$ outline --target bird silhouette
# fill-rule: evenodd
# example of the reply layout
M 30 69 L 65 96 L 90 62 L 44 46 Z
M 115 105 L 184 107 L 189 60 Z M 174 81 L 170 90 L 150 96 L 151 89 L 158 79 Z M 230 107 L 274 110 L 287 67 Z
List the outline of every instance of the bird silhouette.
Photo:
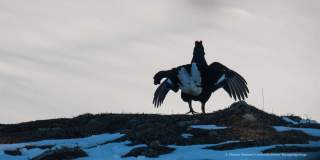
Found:
M 191 62 L 192 63 L 196 63 L 196 64 L 208 66 L 207 61 L 206 63 L 204 48 L 201 40 L 199 41 L 195 41 L 194 49 L 193 52 L 193 56 Z M 165 97 L 170 90 L 176 92 L 179 90 L 178 86 L 174 86 L 170 85 L 169 80 L 170 79 L 165 79 L 158 87 L 155 93 L 153 102 L 155 102 L 155 98 L 159 96 L 161 96 L 158 94 L 161 94 L 162 97 Z M 189 99 L 187 101 L 191 103 L 192 103 L 192 101 L 191 97 L 188 97 L 188 95 L 182 92 L 181 93 L 181 97 L 185 97 L 185 99 Z M 185 114 L 192 113 L 192 114 L 196 113 L 191 107 L 189 112 L 188 112 Z
M 154 94 L 153 103 L 155 107 L 159 107 L 163 102 L 168 92 L 172 90 L 175 92 L 181 90 L 181 96 L 182 100 L 188 103 L 190 111 L 186 113 L 196 113 L 192 107 L 192 101 L 200 101 L 201 105 L 202 113 L 205 113 L 205 105 L 212 93 L 221 88 L 223 88 L 229 95 L 229 96 L 235 100 L 243 100 L 248 97 L 249 90 L 247 86 L 247 82 L 241 75 L 218 62 L 212 63 L 208 66 L 206 61 L 204 57 L 205 53 L 201 42 L 196 41 L 195 44 L 193 59 L 192 58 L 191 64 L 188 64 L 176 67 L 170 70 L 166 70 L 158 72 L 154 77 L 154 85 L 160 84 L 162 79 L 166 78 L 156 90 Z

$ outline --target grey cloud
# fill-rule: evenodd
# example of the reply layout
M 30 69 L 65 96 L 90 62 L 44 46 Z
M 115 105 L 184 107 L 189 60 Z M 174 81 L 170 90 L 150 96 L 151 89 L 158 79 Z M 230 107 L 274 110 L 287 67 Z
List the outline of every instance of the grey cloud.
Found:
M 265 89 L 266 103 L 266 110 L 283 114 L 290 112 L 302 115 L 306 113 L 313 118 L 320 119 L 315 110 L 320 98 L 314 88 L 316 83 L 319 89 L 319 65 L 317 61 L 320 49 L 317 43 L 319 39 L 319 18 L 318 2 L 286 1 L 259 2 L 243 0 L 239 1 L 206 0 L 164 1 L 90 1 L 40 1 L 32 0 L 27 2 L 15 1 L 2 1 L 0 7 L 0 82 L 3 88 L 0 93 L 0 124 L 53 117 L 68 117 L 87 112 L 97 113 L 102 112 L 117 112 L 182 113 L 187 109 L 185 104 L 179 100 L 179 95 L 170 93 L 163 107 L 157 110 L 153 108 L 151 102 L 154 89 L 151 78 L 155 72 L 190 62 L 194 40 L 203 40 L 208 61 L 219 61 L 236 70 L 247 78 L 251 92 L 248 102 L 261 107 L 261 88 Z M 208 110 L 216 110 L 233 102 L 222 91 L 215 94 L 208 104 Z M 19 110 L 29 110 L 21 115 Z M 4 116 L 16 113 L 13 117 Z

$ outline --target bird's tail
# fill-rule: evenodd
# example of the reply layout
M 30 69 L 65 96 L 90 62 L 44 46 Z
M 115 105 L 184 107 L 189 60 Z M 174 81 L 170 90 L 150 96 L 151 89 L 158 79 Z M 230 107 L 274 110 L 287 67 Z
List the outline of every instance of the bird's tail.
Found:
M 193 57 L 191 63 L 196 63 L 202 65 L 208 66 L 208 65 L 204 56 L 205 56 L 204 48 L 202 44 L 202 41 L 197 41 L 196 40 L 195 45 L 193 53 Z

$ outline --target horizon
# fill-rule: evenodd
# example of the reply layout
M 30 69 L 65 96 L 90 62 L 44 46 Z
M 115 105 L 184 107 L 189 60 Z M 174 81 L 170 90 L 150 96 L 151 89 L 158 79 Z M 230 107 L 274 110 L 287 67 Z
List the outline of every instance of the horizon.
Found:
M 86 113 L 104 113 L 108 112 L 119 113 L 123 112 L 132 113 L 141 112 L 153 114 L 182 114 L 188 111 L 188 105 L 180 99 L 180 93 L 170 92 L 160 108 L 154 108 L 152 102 L 153 94 L 157 86 L 153 85 L 153 75 L 159 71 L 190 63 L 195 40 L 203 40 L 207 63 L 218 61 L 243 76 L 247 81 L 250 92 L 246 102 L 262 110 L 279 115 L 292 114 L 320 121 L 319 108 L 320 94 L 316 91 L 320 89 L 319 70 L 320 48 L 318 44 L 320 37 L 320 2 L 315 0 L 307 1 L 291 0 L 258 2 L 246 0 L 234 1 L 214 0 L 186 0 L 174 2 L 168 0 L 151 2 L 144 0 L 139 3 L 124 0 L 116 1 L 94 1 L 90 3 L 83 1 L 52 1 L 48 2 L 33 0 L 26 2 L 0 1 L 0 90 L 0 124 L 16 123 L 43 119 L 60 118 L 70 118 Z M 206 111 L 211 112 L 225 108 L 234 102 L 225 91 L 219 90 L 212 95 L 207 104 Z M 200 103 L 193 102 L 195 111 L 200 111 Z M 264 103 L 262 97 L 262 89 L 264 96 Z
M 195 116 L 204 115 L 201 113 L 192 114 L 178 113 L 153 113 L 135 112 L 103 112 L 99 113 L 82 113 L 74 116 L 68 117 L 56 117 L 40 119 L 30 120 L 21 122 L 9 123 L 0 123 L 2 125 L 7 125 L 16 124 L 33 122 L 37 121 L 41 121 L 61 119 L 71 119 L 86 115 L 94 115 L 92 116 L 99 115 L 105 115 L 103 114 L 109 115 L 107 114 L 114 115 L 128 115 L 126 114 L 133 115 L 154 115 L 167 116 L 174 115 L 172 116 L 178 115 Z M 258 108 L 258 107 L 251 104 L 247 103 L 249 106 L 252 106 L 263 112 L 268 114 L 275 115 L 281 118 L 283 116 L 297 116 L 297 115 L 290 114 L 278 115 L 274 114 L 274 113 L 263 110 L 263 108 Z M 215 111 L 206 113 L 204 116 L 208 114 L 213 114 L 218 111 L 230 109 L 230 108 L 233 103 L 237 103 L 241 101 L 236 101 L 231 104 L 220 109 Z M 306 117 L 298 116 L 303 120 L 315 120 L 313 119 L 307 119 L 311 117 Z M 286 121 L 285 119 L 284 121 Z M 246 103 L 245 101 L 244 102 Z

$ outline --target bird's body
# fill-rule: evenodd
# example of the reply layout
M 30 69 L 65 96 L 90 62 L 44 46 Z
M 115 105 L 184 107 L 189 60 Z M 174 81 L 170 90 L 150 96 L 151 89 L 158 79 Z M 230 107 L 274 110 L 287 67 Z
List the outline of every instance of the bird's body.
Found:
M 191 62 L 193 65 L 194 63 L 196 64 L 204 66 L 208 66 L 208 65 L 205 58 L 205 53 L 204 48 L 202 44 L 202 41 L 197 41 L 196 40 L 195 45 L 193 52 L 193 56 Z M 187 93 L 183 92 L 181 92 L 181 99 L 182 97 L 183 101 L 188 102 L 190 111 L 186 113 L 197 113 L 193 110 L 192 105 L 192 100 L 195 101 L 201 101 L 202 104 L 206 103 L 206 98 L 201 98 L 200 100 L 199 96 L 191 95 Z M 211 94 L 206 96 L 200 96 L 203 97 L 208 97 L 208 99 L 210 98 Z
M 158 84 L 163 77 L 168 79 L 163 83 L 167 83 L 168 87 L 173 88 L 177 88 L 181 90 L 181 97 L 183 101 L 188 102 L 191 112 L 194 112 L 191 105 L 191 101 L 200 101 L 202 105 L 202 112 L 205 113 L 205 104 L 209 99 L 213 92 L 220 88 L 224 88 L 228 92 L 230 96 L 240 100 L 245 99 L 249 91 L 246 85 L 246 82 L 240 75 L 221 64 L 216 61 L 208 66 L 194 63 L 177 67 L 170 70 L 165 71 L 161 71 L 156 74 L 154 78 L 154 83 Z M 154 102 L 156 106 L 161 105 L 165 97 L 161 92 L 161 90 L 157 90 L 155 93 Z
M 205 113 L 205 105 L 213 93 L 220 88 L 222 88 L 232 97 L 236 100 L 244 100 L 249 92 L 246 82 L 242 76 L 223 65 L 217 62 L 208 65 L 204 56 L 205 56 L 204 48 L 201 41 L 196 41 L 193 53 L 193 57 L 190 64 L 179 66 L 170 70 L 158 72 L 154 77 L 154 84 L 160 84 L 156 90 L 154 94 L 153 102 L 156 107 L 160 106 L 163 102 L 168 92 L 171 90 L 175 92 L 181 90 L 181 96 L 182 100 L 188 103 L 190 111 L 187 113 L 196 113 L 192 107 L 192 101 L 200 101 L 202 105 L 201 108 L 203 113 Z M 164 78 L 167 78 L 162 82 L 160 81 Z
M 191 63 L 195 63 L 199 65 L 201 65 L 208 66 L 208 65 L 204 56 L 205 56 L 204 48 L 202 44 L 202 41 L 195 41 L 195 44 L 193 52 L 193 56 L 191 62 Z M 168 79 L 165 79 L 158 87 L 156 93 L 159 93 L 161 90 L 161 96 L 163 96 L 165 97 L 167 93 L 171 90 L 175 92 L 176 92 L 179 90 L 179 86 L 174 86 L 170 85 L 172 81 Z M 187 91 L 190 90 L 190 85 L 189 88 L 182 88 L 183 92 L 181 92 L 181 97 L 184 101 L 189 102 L 190 111 L 187 113 L 195 113 L 192 108 L 191 105 L 191 101 L 195 99 L 192 95 L 193 95 L 200 91 L 201 90 L 195 91 L 191 91 L 193 92 Z M 182 73 L 186 73 L 184 69 L 183 71 L 182 69 L 180 79 L 181 77 L 183 81 L 183 77 L 188 74 L 184 74 Z M 187 82 L 189 80 L 185 78 L 183 82 Z M 191 97 L 190 95 L 191 92 Z

